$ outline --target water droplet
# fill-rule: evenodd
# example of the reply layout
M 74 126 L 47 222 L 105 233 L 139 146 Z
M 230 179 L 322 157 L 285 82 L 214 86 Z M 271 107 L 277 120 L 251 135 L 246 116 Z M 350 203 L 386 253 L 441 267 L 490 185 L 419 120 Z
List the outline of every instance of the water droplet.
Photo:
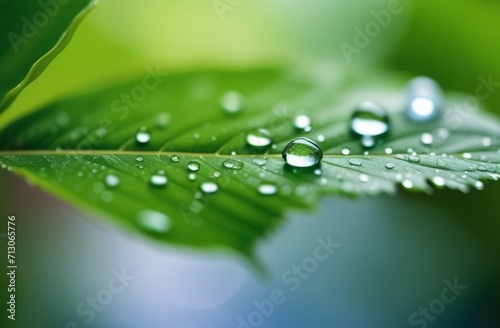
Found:
M 447 140 L 449 138 L 450 134 L 449 130 L 445 128 L 439 128 L 437 131 L 437 135 L 439 139 L 443 140 Z
M 446 167 L 446 165 L 447 165 L 445 161 L 441 159 L 438 159 L 436 163 L 437 163 L 437 166 L 442 167 Z
M 194 139 L 197 140 L 200 138 L 200 134 L 198 133 L 194 133 L 193 136 Z
M 475 187 L 479 190 L 483 190 L 484 188 L 484 184 L 480 181 L 476 181 L 475 183 Z
M 171 221 L 169 217 L 162 213 L 156 211 L 148 210 L 144 210 L 139 212 L 136 219 L 139 226 L 149 232 L 156 233 L 164 233 L 168 232 L 171 228 Z
M 313 141 L 308 138 L 300 137 L 291 141 L 284 149 L 282 153 L 282 156 L 286 163 L 294 167 L 310 167 L 315 165 L 319 163 L 323 157 L 323 153 L 319 146 Z
M 420 122 L 428 121 L 435 118 L 440 114 L 442 105 L 442 93 L 438 84 L 433 80 L 427 77 L 416 77 L 409 82 L 407 88 L 407 97 L 406 114 L 409 119 L 413 121 Z
M 258 190 L 259 194 L 264 195 L 275 195 L 278 189 L 276 185 L 267 183 L 265 184 L 263 184 L 259 185 Z
M 271 137 L 271 133 L 265 129 L 260 128 L 247 134 L 246 139 L 247 143 L 252 146 L 258 148 L 265 148 L 271 145 L 272 141 Z
M 305 132 L 309 132 L 311 129 L 311 118 L 308 116 L 304 114 L 303 114 L 296 116 L 294 120 L 294 124 L 297 129 L 307 131 Z
M 388 169 L 392 169 L 396 166 L 392 163 L 386 163 L 385 167 Z
M 219 178 L 221 176 L 221 172 L 219 171 L 214 171 L 213 176 L 217 178 Z
M 410 180 L 406 179 L 402 181 L 402 184 L 404 188 L 409 189 L 413 188 L 413 182 Z
M 200 185 L 200 189 L 203 193 L 208 194 L 215 194 L 218 190 L 218 185 L 214 182 L 204 182 Z
M 144 159 L 143 156 L 139 156 L 141 155 L 138 156 L 134 159 L 138 162 L 143 162 Z
M 488 171 L 487 167 L 483 165 L 479 165 L 477 169 L 478 171 L 482 171 L 483 172 Z
M 226 91 L 221 98 L 220 105 L 221 107 L 226 113 L 233 114 L 239 113 L 244 107 L 245 104 L 245 100 L 244 96 L 240 93 L 236 91 Z
M 320 184 L 323 185 L 327 185 L 328 183 L 328 179 L 324 177 L 323 176 L 320 180 Z
M 473 156 L 469 153 L 463 153 L 462 155 L 464 159 L 471 159 L 472 157 Z
M 170 158 L 172 162 L 179 162 L 180 159 L 179 158 L 177 155 L 172 155 Z
M 486 137 L 482 139 L 482 145 L 485 147 L 490 147 L 492 145 L 492 141 L 491 138 L 487 137 Z
M 199 170 L 200 168 L 200 163 L 197 161 L 190 161 L 187 166 L 187 168 L 191 171 L 195 172 Z
M 196 180 L 196 173 L 195 173 L 192 172 L 188 174 L 188 178 L 191 182 L 192 181 Z
M 253 162 L 258 165 L 260 166 L 264 166 L 263 165 L 267 164 L 268 160 L 265 158 L 254 158 Z
M 317 136 L 317 138 L 318 142 L 324 142 L 325 140 L 325 136 L 321 134 Z
M 165 172 L 164 170 L 160 170 L 155 174 L 151 176 L 150 180 L 150 184 L 155 187 L 162 187 L 166 186 L 168 182 L 168 178 L 165 176 Z
M 319 176 L 320 175 L 322 174 L 322 170 L 320 169 L 315 169 L 314 172 L 314 174 Z
M 385 153 L 388 155 L 392 154 L 393 152 L 392 148 L 385 148 Z
M 348 162 L 352 165 L 357 166 L 361 166 L 362 164 L 362 163 L 359 159 L 353 158 L 354 159 L 349 159 Z
M 142 165 L 137 165 L 137 168 L 140 170 L 144 169 L 144 166 Z
M 229 169 L 240 170 L 244 165 L 242 162 L 230 159 L 226 160 L 221 164 L 226 168 Z
M 445 185 L 445 180 L 444 178 L 440 176 L 437 176 L 433 178 L 432 181 L 435 185 L 441 187 Z
M 432 134 L 428 133 L 423 133 L 420 138 L 421 143 L 426 146 L 431 146 L 433 143 L 433 138 Z
M 151 136 L 146 127 L 141 127 L 136 134 L 136 139 L 137 143 L 142 144 L 146 144 L 151 140 Z
M 418 163 L 420 161 L 420 157 L 412 155 L 413 156 L 409 156 L 408 159 L 410 162 L 414 163 Z
M 77 174 L 78 177 L 82 177 L 84 175 L 83 172 L 79 171 Z
M 346 148 L 343 148 L 345 149 L 341 149 L 343 150 L 341 151 L 343 155 L 349 155 L 350 154 L 350 150 Z
M 155 118 L 155 122 L 157 127 L 162 128 L 162 129 L 167 127 L 169 125 L 171 118 L 169 114 L 170 113 L 164 112 L 160 113 L 158 113 Z
M 365 174 L 360 174 L 359 179 L 361 182 L 365 183 L 369 181 L 369 176 Z
M 116 175 L 112 174 L 107 174 L 104 181 L 106 186 L 109 188 L 115 188 L 120 184 L 120 180 Z
M 366 101 L 356 107 L 351 117 L 350 124 L 351 132 L 357 137 L 361 139 L 361 144 L 366 148 L 370 148 L 374 146 L 376 141 L 384 137 L 389 131 L 390 124 L 389 123 L 389 117 L 383 108 L 372 102 Z

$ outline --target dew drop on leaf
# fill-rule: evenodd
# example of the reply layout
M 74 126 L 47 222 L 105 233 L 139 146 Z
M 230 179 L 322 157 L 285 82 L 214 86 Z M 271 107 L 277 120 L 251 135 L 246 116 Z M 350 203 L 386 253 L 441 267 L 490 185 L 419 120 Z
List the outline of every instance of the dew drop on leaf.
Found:
M 311 129 L 311 118 L 307 115 L 303 114 L 299 114 L 301 115 L 296 116 L 294 120 L 294 125 L 298 130 L 302 130 L 306 132 L 309 132 Z
M 473 156 L 469 153 L 463 153 L 462 155 L 464 159 L 471 159 L 472 157 Z
M 438 159 L 436 163 L 438 165 L 436 166 L 442 167 L 446 167 L 446 162 L 444 160 L 440 159 Z
M 411 155 L 413 156 L 409 156 L 408 159 L 409 161 L 413 163 L 417 163 L 420 162 L 420 158 L 419 156 Z
M 258 129 L 253 131 L 247 134 L 246 139 L 247 143 L 251 146 L 255 147 L 256 148 L 265 148 L 271 145 L 272 141 L 271 133 L 265 129 L 261 128 Z
M 215 194 L 218 190 L 218 186 L 216 183 L 212 182 L 204 182 L 200 185 L 200 189 L 203 193 L 208 194 Z
M 200 168 L 200 163 L 197 161 L 190 161 L 187 166 L 187 167 L 190 171 L 195 172 L 199 170 Z
M 139 156 L 141 155 L 137 156 L 136 156 L 135 160 L 138 162 L 143 162 L 144 159 L 143 156 Z
M 172 162 L 179 162 L 180 159 L 179 158 L 177 155 L 172 155 L 170 158 Z
M 262 166 L 266 164 L 267 164 L 268 160 L 265 158 L 256 158 L 252 161 L 256 164 L 260 166 Z
M 365 174 L 360 174 L 359 179 L 361 182 L 365 183 L 369 181 L 369 176 Z
M 244 96 L 240 93 L 236 91 L 226 91 L 221 98 L 220 105 L 221 107 L 224 111 L 225 112 L 229 114 L 234 114 L 238 113 L 244 108 L 245 104 L 245 100 Z
M 413 188 L 413 182 L 410 180 L 406 179 L 402 181 L 402 184 L 404 188 L 409 189 Z
M 259 185 L 258 190 L 259 194 L 264 195 L 272 195 L 276 194 L 277 190 L 278 190 L 276 185 L 267 183 Z
M 155 123 L 157 127 L 162 129 L 167 127 L 169 125 L 171 118 L 169 114 L 170 113 L 164 112 L 160 112 L 162 113 L 158 113 L 155 118 Z
M 431 146 L 433 143 L 433 138 L 432 134 L 428 133 L 423 133 L 420 137 L 420 141 L 423 145 L 427 146 Z
M 148 210 L 144 210 L 139 212 L 136 219 L 139 226 L 140 227 L 148 232 L 155 233 L 164 233 L 168 232 L 171 228 L 171 221 L 169 217 L 162 213 L 156 211 Z
M 361 166 L 362 164 L 361 160 L 354 158 L 352 159 L 350 159 L 348 160 L 349 164 L 356 166 Z
M 214 171 L 213 175 L 215 175 L 213 176 L 217 178 L 221 177 L 221 172 L 219 171 Z
M 431 120 L 435 118 L 440 114 L 442 105 L 442 93 L 438 84 L 433 80 L 427 77 L 416 77 L 409 82 L 407 88 L 407 97 L 406 114 L 409 119 L 416 122 L 422 122 Z
M 486 137 L 482 139 L 482 145 L 485 147 L 490 147 L 492 145 L 492 141 L 491 138 L 487 137 Z
M 151 139 L 151 135 L 147 129 L 146 127 L 141 127 L 136 134 L 135 138 L 137 143 L 140 144 L 147 144 Z
M 226 160 L 221 164 L 226 168 L 229 169 L 240 170 L 244 165 L 242 162 L 230 159 Z
M 437 176 L 433 178 L 432 181 L 435 185 L 441 187 L 445 185 L 445 180 L 444 178 L 440 176 Z
M 394 164 L 389 162 L 390 163 L 386 163 L 385 167 L 388 169 L 392 169 L 396 166 Z
M 390 147 L 386 148 L 385 149 L 385 153 L 388 155 L 392 154 L 393 152 L 392 148 L 388 148 Z
M 165 175 L 165 171 L 161 170 L 151 176 L 150 181 L 151 185 L 154 187 L 164 187 L 166 186 L 168 182 L 168 178 Z
M 324 142 L 325 140 L 325 136 L 321 134 L 317 136 L 317 138 L 318 142 Z
M 109 175 L 106 175 L 104 182 L 107 187 L 110 188 L 115 188 L 120 184 L 120 180 L 116 175 L 112 174 L 107 174 Z
M 389 118 L 385 110 L 374 102 L 366 101 L 360 104 L 355 108 L 350 120 L 350 129 L 354 136 L 360 139 L 363 147 L 368 148 L 375 146 L 376 141 L 380 140 L 389 133 L 390 126 L 389 122 Z
M 301 137 L 293 140 L 285 147 L 282 153 L 282 157 L 288 165 L 295 167 L 310 167 L 315 165 L 319 163 L 323 157 L 323 153 L 319 146 L 313 141 L 307 138 Z
M 350 154 L 350 150 L 346 148 L 343 148 L 345 149 L 341 149 L 343 150 L 341 151 L 343 155 L 349 155 Z
M 192 181 L 196 180 L 196 173 L 192 172 L 188 174 L 188 180 Z

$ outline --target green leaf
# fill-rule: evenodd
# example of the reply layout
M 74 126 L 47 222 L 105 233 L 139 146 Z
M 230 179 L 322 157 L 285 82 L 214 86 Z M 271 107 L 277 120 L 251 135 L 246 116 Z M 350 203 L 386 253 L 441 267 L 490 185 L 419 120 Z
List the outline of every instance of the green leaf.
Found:
M 496 118 L 466 107 L 462 95 L 449 95 L 443 116 L 427 123 L 413 123 L 403 113 L 405 79 L 398 76 L 343 75 L 326 71 L 312 77 L 302 74 L 287 74 L 271 70 L 240 72 L 211 71 L 170 75 L 158 73 L 158 68 L 149 68 L 144 77 L 131 83 L 54 104 L 12 123 L 0 133 L 1 165 L 70 202 L 98 210 L 129 228 L 164 242 L 200 247 L 223 246 L 250 254 L 255 243 L 280 223 L 286 210 L 297 208 L 312 209 L 321 195 L 340 194 L 355 196 L 364 194 L 393 193 L 401 186 L 416 191 L 432 192 L 432 185 L 467 191 L 471 188 L 483 189 L 483 180 L 497 180 L 500 175 L 500 124 Z M 384 106 L 390 113 L 391 131 L 384 144 L 378 144 L 365 155 L 359 141 L 352 138 L 349 131 L 349 119 L 352 108 L 363 100 L 371 100 Z M 321 166 L 310 169 L 295 169 L 285 165 L 280 152 L 294 137 L 305 136 L 318 142 L 324 153 Z M 245 96 L 244 108 L 238 113 L 228 113 L 220 107 L 221 96 L 229 90 L 236 90 Z M 258 150 L 247 144 L 246 134 L 259 128 L 265 128 L 272 133 L 273 147 Z M 296 130 L 293 120 L 297 113 L 307 113 L 312 119 L 312 132 Z M 141 145 L 136 139 L 141 127 L 146 127 L 151 140 Z M 155 187 L 150 178 L 164 169 L 169 182 L 163 187 L 160 176 Z M 422 133 L 430 133 L 433 137 L 432 146 L 421 143 Z M 215 183 L 219 189 L 214 192 L 207 187 L 206 182 Z
M 70 41 L 76 29 L 85 16 L 94 8 L 97 2 L 96 0 L 79 0 L 67 2 L 61 1 L 13 1 L 1 0 L 0 5 L 0 11 L 10 14 L 3 18 L 0 27 L 1 35 L 5 36 L 0 43 L 0 64 L 2 71 L 0 78 L 0 113 L 6 109 L 12 103 L 22 90 L 39 76 L 56 56 L 65 48 Z

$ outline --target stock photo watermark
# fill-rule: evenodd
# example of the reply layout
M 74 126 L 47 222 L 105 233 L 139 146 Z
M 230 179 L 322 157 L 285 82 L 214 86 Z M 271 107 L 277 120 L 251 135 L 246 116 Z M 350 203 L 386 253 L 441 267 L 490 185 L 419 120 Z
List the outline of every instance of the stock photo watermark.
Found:
M 443 282 L 445 286 L 442 290 L 439 297 L 434 299 L 429 302 L 428 306 L 424 307 L 419 307 L 418 311 L 413 312 L 409 317 L 409 324 L 412 326 L 418 326 L 422 328 L 427 328 L 430 322 L 434 322 L 440 314 L 441 315 L 445 310 L 447 305 L 449 305 L 455 301 L 462 293 L 462 292 L 466 290 L 468 286 L 459 284 L 457 276 L 455 277 L 452 284 L 447 278 Z
M 22 46 L 29 43 L 31 39 L 37 36 L 40 30 L 46 26 L 50 19 L 56 16 L 60 10 L 60 6 L 64 5 L 70 2 L 70 0 L 40 0 L 38 2 L 39 10 L 30 17 L 23 16 L 21 20 L 23 24 L 19 32 L 8 32 L 7 37 L 15 53 L 17 54 Z
M 282 289 L 274 289 L 269 293 L 269 297 L 259 301 L 255 299 L 252 303 L 254 310 L 244 316 L 240 316 L 236 319 L 237 323 L 236 328 L 254 328 L 262 326 L 267 318 L 274 314 L 278 306 L 284 304 L 287 300 L 291 292 L 297 291 L 306 280 L 310 279 L 319 268 L 323 262 L 327 261 L 341 244 L 333 242 L 329 234 L 326 238 L 320 237 L 316 237 L 316 245 L 309 256 L 305 257 L 299 264 L 294 264 L 281 275 L 281 281 L 284 286 Z
M 389 0 L 386 6 L 386 8 L 378 10 L 371 10 L 370 15 L 372 19 L 366 23 L 363 27 L 355 26 L 354 29 L 354 34 L 353 41 L 350 43 L 344 41 L 340 43 L 340 49 L 348 64 L 353 61 L 352 57 L 361 53 L 363 49 L 367 48 L 371 43 L 373 39 L 379 36 L 382 31 L 390 25 L 394 17 L 400 14 L 404 11 L 404 7 L 400 0 Z
M 86 297 L 86 300 L 77 305 L 76 310 L 77 315 L 82 319 L 84 323 L 89 324 L 95 320 L 98 313 L 102 312 L 112 301 L 116 295 L 122 292 L 128 286 L 130 282 L 134 280 L 135 276 L 128 274 L 124 267 L 121 271 L 113 270 L 111 271 L 112 277 L 108 282 L 105 288 L 100 290 L 93 296 Z M 74 328 L 79 327 L 78 321 L 70 321 L 66 323 L 65 328 Z
M 224 21 L 225 17 L 226 14 L 232 12 L 244 2 L 244 0 L 213 0 L 212 4 L 216 13 L 221 21 Z
M 13 215 L 8 215 L 7 218 L 7 267 L 6 265 L 8 280 L 8 284 L 6 289 L 8 293 L 7 310 L 8 315 L 7 316 L 9 320 L 16 321 L 16 276 L 17 272 L 16 251 L 16 217 Z

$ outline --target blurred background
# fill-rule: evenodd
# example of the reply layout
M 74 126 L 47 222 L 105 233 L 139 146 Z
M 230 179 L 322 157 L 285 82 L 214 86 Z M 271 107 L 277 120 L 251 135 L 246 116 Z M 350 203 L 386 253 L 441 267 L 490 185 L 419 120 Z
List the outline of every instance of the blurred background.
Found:
M 0 216 L 17 216 L 18 300 L 18 327 L 284 327 L 499 327 L 500 260 L 499 185 L 490 182 L 482 192 L 474 191 L 467 195 L 449 191 L 440 191 L 431 196 L 400 193 L 395 197 L 383 196 L 350 200 L 342 198 L 325 198 L 313 213 L 291 212 L 282 227 L 259 244 L 257 252 L 268 272 L 263 276 L 237 255 L 222 251 L 199 251 L 168 247 L 132 235 L 105 223 L 96 215 L 77 210 L 4 171 L 0 171 Z M 345 70 L 368 72 L 386 70 L 433 77 L 446 89 L 474 93 L 481 75 L 500 82 L 500 2 L 491 0 L 436 1 L 384 0 L 361 1 L 219 0 L 161 1 L 101 0 L 99 5 L 81 25 L 71 43 L 42 76 L 25 90 L 5 115 L 14 116 L 58 99 L 100 88 L 141 75 L 147 65 L 160 64 L 163 71 L 172 72 L 210 68 L 248 68 L 266 66 L 312 66 L 326 62 Z M 301 277 L 290 272 L 313 254 L 319 238 L 328 238 L 341 246 L 314 270 L 298 279 L 298 285 L 289 283 L 283 277 Z M 76 309 L 90 297 L 101 295 L 115 275 L 124 269 L 131 279 L 103 308 L 83 316 Z M 357 28 L 363 30 L 385 11 L 394 12 L 367 45 L 347 57 L 342 44 L 356 45 Z M 442 291 L 456 280 L 467 288 L 442 309 L 438 306 Z M 481 104 L 488 110 L 500 114 L 500 92 L 494 92 Z M 410 319 L 413 313 L 433 305 L 440 313 L 420 322 Z M 280 290 L 280 302 L 270 310 L 269 301 Z M 0 245 L 5 246 L 5 235 L 0 233 Z

